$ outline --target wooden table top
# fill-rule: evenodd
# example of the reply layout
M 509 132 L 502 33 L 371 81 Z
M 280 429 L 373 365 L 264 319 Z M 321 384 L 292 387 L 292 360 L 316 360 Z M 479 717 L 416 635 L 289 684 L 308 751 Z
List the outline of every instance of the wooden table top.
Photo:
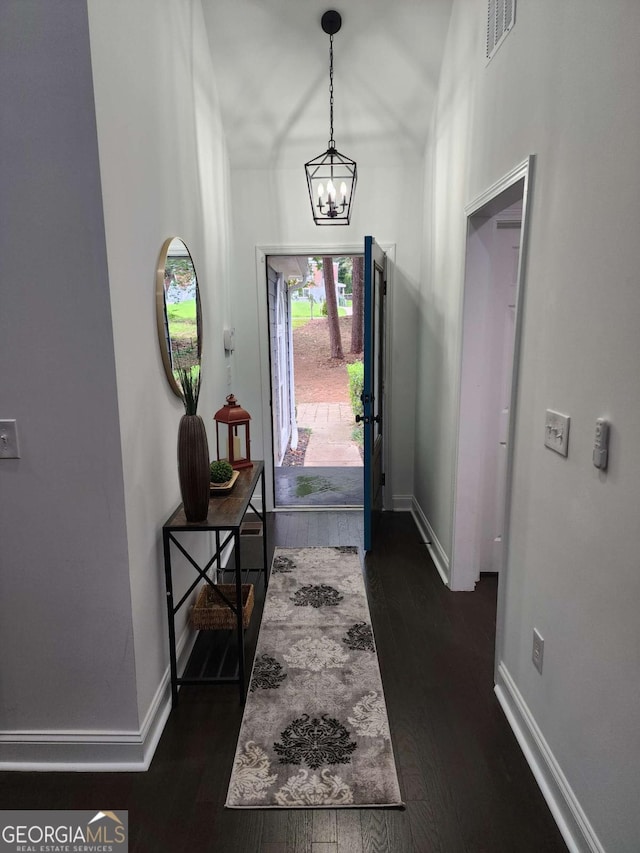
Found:
M 239 469 L 239 475 L 231 491 L 223 495 L 211 495 L 207 518 L 200 522 L 187 522 L 182 503 L 178 507 L 163 526 L 163 530 L 214 530 L 239 528 L 246 512 L 258 480 L 264 469 L 264 464 L 262 460 L 254 460 L 251 468 Z

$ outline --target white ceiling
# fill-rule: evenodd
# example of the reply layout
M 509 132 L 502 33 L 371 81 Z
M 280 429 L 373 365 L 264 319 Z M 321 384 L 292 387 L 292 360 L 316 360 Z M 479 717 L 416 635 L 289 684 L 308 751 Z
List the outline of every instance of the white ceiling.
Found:
M 334 133 L 337 149 L 355 159 L 423 155 L 453 0 L 325 0 L 202 0 L 217 86 L 232 165 L 238 167 L 262 167 L 299 164 L 325 151 L 329 136 L 329 37 L 320 27 L 321 16 L 328 9 L 336 9 L 342 16 L 342 28 L 334 37 Z

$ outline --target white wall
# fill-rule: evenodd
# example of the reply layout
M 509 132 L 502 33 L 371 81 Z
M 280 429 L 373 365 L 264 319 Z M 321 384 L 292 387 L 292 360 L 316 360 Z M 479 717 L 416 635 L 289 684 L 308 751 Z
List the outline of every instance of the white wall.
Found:
M 528 155 L 536 153 L 516 427 L 511 539 L 505 578 L 501 578 L 502 637 L 497 653 L 511 699 L 521 698 L 521 724 L 541 733 L 540 756 L 555 760 L 566 781 L 565 793 L 585 820 L 583 831 L 610 853 L 632 853 L 640 848 L 638 799 L 640 628 L 637 508 L 640 503 L 640 445 L 637 440 L 640 411 L 637 372 L 640 361 L 640 247 L 636 235 L 640 212 L 636 162 L 640 139 L 640 6 L 631 0 L 518 3 L 516 27 L 487 67 L 484 58 L 485 3 L 480 0 L 458 0 L 454 5 L 427 162 L 423 275 L 421 283 L 416 498 L 446 552 L 451 546 L 456 387 L 465 233 L 464 206 Z M 544 449 L 544 411 L 549 406 L 572 416 L 568 459 Z M 610 466 L 607 474 L 599 474 L 590 462 L 596 417 L 612 419 Z M 533 626 L 545 637 L 544 673 L 540 677 L 530 661 Z
M 393 496 L 411 495 L 413 487 L 412 461 L 415 375 L 416 303 L 420 264 L 419 242 L 422 213 L 422 162 L 410 159 L 402 165 L 391 163 L 386 169 L 374 162 L 358 162 L 359 176 L 351 225 L 336 227 L 318 227 L 313 224 L 304 172 L 303 160 L 297 169 L 281 168 L 258 170 L 232 169 L 234 223 L 233 234 L 232 288 L 234 295 L 234 322 L 236 329 L 237 355 L 234 378 L 234 393 L 252 415 L 252 443 L 254 458 L 267 458 L 271 452 L 262 442 L 262 396 L 258 364 L 268 357 L 267 332 L 260 325 L 259 298 L 264 299 L 266 285 L 262 279 L 256 281 L 255 246 L 291 247 L 364 246 L 364 234 L 372 234 L 380 244 L 395 244 L 396 261 L 390 286 L 391 345 L 389 350 L 391 421 L 386 436 L 391 454 L 387 491 Z M 358 150 L 349 150 L 348 154 L 358 161 Z
M 86 9 L 82 3 L 66 0 L 50 4 L 32 0 L 6 0 L 0 7 L 0 101 L 4 107 L 0 130 L 0 251 L 3 273 L 0 285 L 0 418 L 17 418 L 22 458 L 0 461 L 0 642 L 2 657 L 0 685 L 0 763 L 38 756 L 38 736 L 47 733 L 52 761 L 59 758 L 55 745 L 60 738 L 91 737 L 93 732 L 130 732 L 138 730 L 123 484 L 115 370 Z
M 191 251 L 201 289 L 204 331 L 203 386 L 198 410 L 207 425 L 211 456 L 216 454 L 212 417 L 227 393 L 222 330 L 228 320 L 228 166 L 200 0 L 113 0 L 89 0 L 89 19 L 118 385 L 118 402 L 122 446 L 139 710 L 143 722 L 155 698 L 168 664 L 168 652 L 161 527 L 180 500 L 176 456 L 177 429 L 184 407 L 169 387 L 162 366 L 156 329 L 154 272 L 161 245 L 168 236 L 181 236 Z M 204 553 L 207 543 L 184 538 L 188 547 Z M 192 569 L 183 579 L 195 580 Z
M 160 247 L 167 236 L 180 235 L 191 249 L 201 285 L 204 320 L 203 389 L 200 408 L 213 440 L 211 417 L 224 398 L 227 372 L 221 332 L 228 319 L 228 165 L 199 0 L 91 3 L 62 0 L 54 5 L 19 0 L 4 3 L 0 15 L 0 98 L 11 121 L 2 121 L 0 191 L 4 269 L 0 323 L 3 368 L 0 418 L 18 419 L 22 458 L 0 462 L 3 511 L 0 515 L 0 645 L 10 652 L 3 657 L 0 703 L 0 760 L 8 766 L 141 762 L 145 738 L 154 738 L 166 698 L 168 658 L 161 525 L 179 501 L 175 439 L 183 406 L 169 389 L 162 366 L 156 332 L 154 272 Z M 177 565 L 178 585 L 187 581 L 183 565 Z

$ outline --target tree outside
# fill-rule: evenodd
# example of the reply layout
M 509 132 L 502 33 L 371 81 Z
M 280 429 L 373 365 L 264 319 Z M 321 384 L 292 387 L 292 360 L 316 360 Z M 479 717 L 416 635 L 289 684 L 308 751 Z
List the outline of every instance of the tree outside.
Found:
M 353 257 L 352 274 L 352 315 L 351 344 L 350 353 L 362 353 L 363 349 L 364 300 L 364 258 L 360 256 Z
M 341 338 L 336 289 L 336 284 L 334 278 L 333 258 L 329 257 L 323 257 L 323 274 L 325 286 L 325 294 L 329 332 L 331 357 L 342 360 L 344 357 Z

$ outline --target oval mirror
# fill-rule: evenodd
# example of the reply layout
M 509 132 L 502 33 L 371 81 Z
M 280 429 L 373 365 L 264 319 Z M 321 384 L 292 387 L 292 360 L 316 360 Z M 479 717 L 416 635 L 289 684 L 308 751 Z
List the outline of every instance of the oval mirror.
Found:
M 160 252 L 156 274 L 156 310 L 158 334 L 162 359 L 169 384 L 176 395 L 182 398 L 183 394 L 176 377 L 178 368 L 200 366 L 202 346 L 202 331 L 200 297 L 195 267 L 188 248 L 180 238 L 174 237 L 165 241 Z

